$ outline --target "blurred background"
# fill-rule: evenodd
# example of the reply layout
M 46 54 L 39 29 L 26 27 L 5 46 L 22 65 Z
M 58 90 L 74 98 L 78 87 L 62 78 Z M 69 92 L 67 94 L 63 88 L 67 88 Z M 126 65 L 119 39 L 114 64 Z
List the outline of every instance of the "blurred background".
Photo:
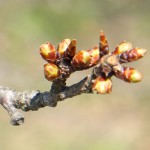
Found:
M 150 150 L 150 93 L 149 89 L 150 77 L 150 63 L 149 59 L 150 55 L 149 51 L 150 45 L 150 0 L 144 0 L 93 0 L 28 0 L 24 1 L 18 0 L 0 0 L 0 66 L 1 70 L 0 77 L 0 86 L 10 87 L 19 91 L 36 89 L 43 91 L 49 91 L 51 84 L 44 78 L 43 71 L 43 66 L 45 62 L 39 54 L 39 46 L 45 42 L 49 41 L 56 45 L 65 38 L 77 39 L 78 49 L 88 49 L 98 44 L 100 28 L 104 30 L 109 42 L 111 51 L 123 40 L 131 41 L 134 46 L 145 48 L 148 52 L 145 58 L 126 65 L 137 68 L 144 76 L 142 82 L 135 84 L 129 84 L 117 79 L 113 78 L 113 90 L 111 94 L 107 95 L 83 95 L 72 98 L 58 104 L 57 108 L 51 108 L 47 107 L 36 112 L 30 112 L 24 113 L 26 118 L 25 122 L 22 126 L 14 127 L 9 123 L 9 117 L 6 111 L 0 107 L 0 149 L 7 150 L 27 150 L 50 150 L 48 149 L 57 150 L 100 150 Z M 68 85 L 78 81 L 91 72 L 91 70 L 82 72 L 78 72 L 72 75 L 68 82 Z

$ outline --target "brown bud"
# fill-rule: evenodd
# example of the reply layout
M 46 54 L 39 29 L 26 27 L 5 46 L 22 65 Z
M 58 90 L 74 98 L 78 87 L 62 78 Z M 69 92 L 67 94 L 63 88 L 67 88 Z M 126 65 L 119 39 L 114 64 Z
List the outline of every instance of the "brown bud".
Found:
M 56 51 L 54 46 L 50 43 L 48 42 L 49 43 L 42 44 L 40 47 L 40 53 L 43 59 L 49 62 L 54 63 L 57 61 L 58 57 L 58 55 Z
M 141 58 L 145 55 L 147 51 L 145 49 L 139 48 L 133 48 L 132 50 L 124 52 L 125 53 L 120 54 L 119 59 L 120 57 L 119 62 L 121 63 L 125 63 L 135 61 Z
M 100 57 L 101 57 L 109 53 L 109 48 L 108 44 L 107 39 L 103 31 L 100 31 L 100 40 L 99 45 L 100 53 Z
M 115 72 L 115 76 L 120 79 L 130 83 L 134 83 L 139 82 L 142 80 L 142 74 L 133 68 L 119 66 L 118 68 L 116 67 L 114 71 Z
M 49 63 L 50 64 L 45 64 L 44 67 L 44 74 L 46 79 L 50 81 L 51 81 L 59 77 L 60 73 L 59 69 L 56 65 Z
M 94 81 L 92 89 L 93 90 L 100 94 L 106 94 L 111 92 L 112 88 L 112 83 L 110 79 L 105 79 L 102 77 L 97 77 Z
M 132 49 L 132 43 L 124 41 L 125 42 L 120 43 L 115 49 L 112 53 L 113 54 L 117 55 L 122 53 L 126 51 L 128 51 Z
M 60 56 L 64 55 L 64 53 L 68 47 L 71 41 L 70 39 L 64 39 L 63 41 L 59 43 L 58 48 L 57 48 L 60 55 Z
M 96 46 L 92 49 L 87 51 L 90 53 L 91 58 L 89 66 L 91 67 L 92 66 L 96 65 L 98 62 L 100 58 L 99 53 L 100 53 L 99 50 L 98 46 Z
M 82 50 L 78 52 L 73 58 L 73 59 L 71 63 L 74 68 L 84 69 L 87 68 L 88 64 L 89 65 L 91 59 L 90 54 L 88 51 Z
M 64 58 L 69 60 L 73 60 L 72 59 L 74 56 L 76 52 L 76 40 L 75 39 L 71 41 L 66 51 L 65 50 L 65 54 Z

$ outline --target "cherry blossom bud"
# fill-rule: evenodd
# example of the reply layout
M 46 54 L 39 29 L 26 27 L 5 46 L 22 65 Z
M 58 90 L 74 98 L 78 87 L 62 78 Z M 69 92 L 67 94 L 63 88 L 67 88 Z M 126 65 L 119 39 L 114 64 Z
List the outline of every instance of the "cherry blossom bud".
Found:
M 142 80 L 142 74 L 133 68 L 125 67 L 121 67 L 123 68 L 115 68 L 115 72 L 114 70 L 115 74 L 115 76 L 118 78 L 130 83 L 134 83 L 139 82 Z
M 43 59 L 49 62 L 53 63 L 57 60 L 58 56 L 54 46 L 52 44 L 48 42 L 49 43 L 42 44 L 40 47 L 40 53 Z
M 50 64 L 45 64 L 44 67 L 44 74 L 46 79 L 50 81 L 51 81 L 59 77 L 60 73 L 59 69 L 56 65 L 49 63 Z
M 92 49 L 87 51 L 90 53 L 91 59 L 89 66 L 91 67 L 92 66 L 96 65 L 98 62 L 100 58 L 99 54 L 100 52 L 98 46 L 97 46 Z
M 128 51 L 132 49 L 132 43 L 124 41 L 125 42 L 120 43 L 115 49 L 112 53 L 112 54 L 116 54 L 117 55 L 122 53 L 126 51 Z
M 76 40 L 75 39 L 71 41 L 65 53 L 65 59 L 72 60 L 72 59 L 74 56 L 76 52 Z
M 97 77 L 94 81 L 92 89 L 93 90 L 100 94 L 106 94 L 111 92 L 112 88 L 112 84 L 111 80 L 107 78 L 107 79 L 102 78 L 104 77 Z
M 88 51 L 82 50 L 78 52 L 73 58 L 73 59 L 71 63 L 74 68 L 84 69 L 87 68 L 88 64 L 89 65 L 91 59 L 90 54 Z
M 64 39 L 63 41 L 59 43 L 58 48 L 57 48 L 60 55 L 60 56 L 64 55 L 64 53 L 68 47 L 71 41 L 70 39 Z
M 146 49 L 138 48 L 133 48 L 132 50 L 124 52 L 125 53 L 120 54 L 119 58 L 120 58 L 119 62 L 121 63 L 125 63 L 135 61 L 143 57 L 146 53 L 147 52 Z
M 109 53 L 109 48 L 108 44 L 107 39 L 103 31 L 100 31 L 100 40 L 99 45 L 100 53 L 100 57 L 101 57 Z

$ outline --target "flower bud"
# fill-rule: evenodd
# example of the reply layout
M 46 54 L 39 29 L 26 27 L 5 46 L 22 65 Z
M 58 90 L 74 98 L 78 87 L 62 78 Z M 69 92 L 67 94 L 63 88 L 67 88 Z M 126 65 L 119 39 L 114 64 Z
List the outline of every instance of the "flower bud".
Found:
M 109 53 L 109 48 L 108 44 L 107 39 L 103 31 L 100 31 L 100 40 L 99 45 L 100 53 L 100 57 L 101 57 Z
M 136 82 L 140 82 L 142 79 L 142 74 L 137 71 L 138 70 L 133 70 L 131 74 L 130 73 L 130 78 L 131 82 L 136 83 Z
M 125 42 L 120 43 L 115 49 L 112 53 L 112 54 L 116 54 L 117 55 L 122 53 L 126 51 L 128 51 L 132 49 L 132 43 L 124 41 Z
M 102 94 L 106 94 L 111 92 L 112 88 L 112 83 L 110 79 L 105 79 L 102 77 L 97 77 L 94 81 L 93 85 L 92 90 L 97 91 L 97 93 Z
M 54 46 L 50 43 L 48 42 L 49 43 L 42 44 L 40 47 L 40 53 L 43 59 L 49 62 L 54 63 L 57 59 L 58 56 Z
M 132 50 L 124 52 L 125 53 L 120 54 L 119 58 L 120 58 L 119 62 L 121 63 L 125 63 L 135 61 L 143 57 L 146 53 L 147 52 L 146 49 L 138 48 L 133 48 Z
M 117 67 L 115 71 L 115 76 L 118 78 L 130 83 L 134 83 L 139 82 L 142 80 L 142 74 L 133 68 L 126 67 L 122 67 L 122 69 L 119 68 L 117 71 Z
M 78 68 L 83 69 L 87 68 L 87 67 L 89 64 L 91 59 L 90 54 L 88 51 L 82 50 L 78 52 L 73 58 L 72 62 L 71 63 L 74 68 Z
M 100 52 L 98 46 L 97 46 L 92 49 L 88 51 L 90 53 L 91 59 L 89 66 L 91 67 L 92 66 L 96 65 L 98 62 L 100 58 L 99 54 Z
M 60 55 L 60 56 L 64 55 L 64 53 L 68 47 L 71 41 L 70 39 L 64 39 L 63 41 L 59 43 L 58 48 L 57 48 Z
M 76 40 L 75 39 L 71 41 L 65 53 L 65 59 L 69 60 L 73 60 L 72 59 L 74 56 L 76 52 Z
M 49 63 L 50 64 L 45 64 L 44 67 L 44 74 L 46 79 L 50 81 L 51 81 L 59 77 L 60 73 L 59 69 L 56 65 Z

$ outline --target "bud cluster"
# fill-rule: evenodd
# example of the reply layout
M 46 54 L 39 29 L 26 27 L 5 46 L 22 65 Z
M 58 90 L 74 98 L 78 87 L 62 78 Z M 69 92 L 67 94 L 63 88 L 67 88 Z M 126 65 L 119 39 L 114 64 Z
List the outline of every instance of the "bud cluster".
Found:
M 49 42 L 41 45 L 40 48 L 40 53 L 43 59 L 47 61 L 48 63 L 44 65 L 44 72 L 46 79 L 50 81 L 54 81 L 56 79 L 67 78 L 71 75 L 70 74 L 76 71 L 87 69 L 91 67 L 96 66 L 94 72 L 93 70 L 94 77 L 93 77 L 91 89 L 96 92 L 102 94 L 110 93 L 112 89 L 112 84 L 111 77 L 114 76 L 126 82 L 133 83 L 139 82 L 142 78 L 142 74 L 135 69 L 133 68 L 121 66 L 122 63 L 126 63 L 130 62 L 135 61 L 141 58 L 146 54 L 146 50 L 141 48 L 133 48 L 131 43 L 125 41 L 121 42 L 118 46 L 116 46 L 115 50 L 111 52 L 109 52 L 109 48 L 108 44 L 107 39 L 103 31 L 100 32 L 100 37 L 99 44 L 93 48 L 88 50 L 81 50 L 76 53 L 76 40 L 65 39 L 61 42 L 59 43 L 57 48 L 56 48 L 50 43 Z
M 69 71 L 71 71 L 62 64 L 65 63 L 71 64 L 71 61 L 74 56 L 76 52 L 76 40 L 64 39 L 63 41 L 59 43 L 57 49 L 52 44 L 48 42 L 40 46 L 40 53 L 43 59 L 47 61 L 48 63 L 44 65 L 44 74 L 46 79 L 50 81 L 52 81 L 56 79 L 60 78 L 60 79 L 65 77 L 66 78 L 70 75 Z
M 97 46 L 89 50 L 80 50 L 80 51 L 76 53 L 76 40 L 74 39 L 72 40 L 68 39 L 64 39 L 63 41 L 59 43 L 57 49 L 52 44 L 48 42 L 40 46 L 40 53 L 43 59 L 47 61 L 48 63 L 44 65 L 44 74 L 46 79 L 50 81 L 52 81 L 56 79 L 67 78 L 68 78 L 71 73 L 75 71 L 87 69 L 97 64 L 100 59 L 100 54 L 99 47 Z
M 97 70 L 99 70 L 98 73 L 98 77 L 94 80 L 93 81 L 93 85 L 92 89 L 98 93 L 104 94 L 106 93 L 110 93 L 110 92 L 112 88 L 112 84 L 110 79 L 113 75 L 122 80 L 126 82 L 133 83 L 134 83 L 138 82 L 142 80 L 142 74 L 135 69 L 133 68 L 121 66 L 122 63 L 126 63 L 130 62 L 135 61 L 141 58 L 146 54 L 146 50 L 141 48 L 133 48 L 131 43 L 129 42 L 124 41 L 119 44 L 115 49 L 113 52 L 109 53 L 109 49 L 107 40 L 103 32 L 101 32 L 100 37 L 99 48 L 100 46 L 100 55 L 101 55 L 99 64 L 100 64 Z

